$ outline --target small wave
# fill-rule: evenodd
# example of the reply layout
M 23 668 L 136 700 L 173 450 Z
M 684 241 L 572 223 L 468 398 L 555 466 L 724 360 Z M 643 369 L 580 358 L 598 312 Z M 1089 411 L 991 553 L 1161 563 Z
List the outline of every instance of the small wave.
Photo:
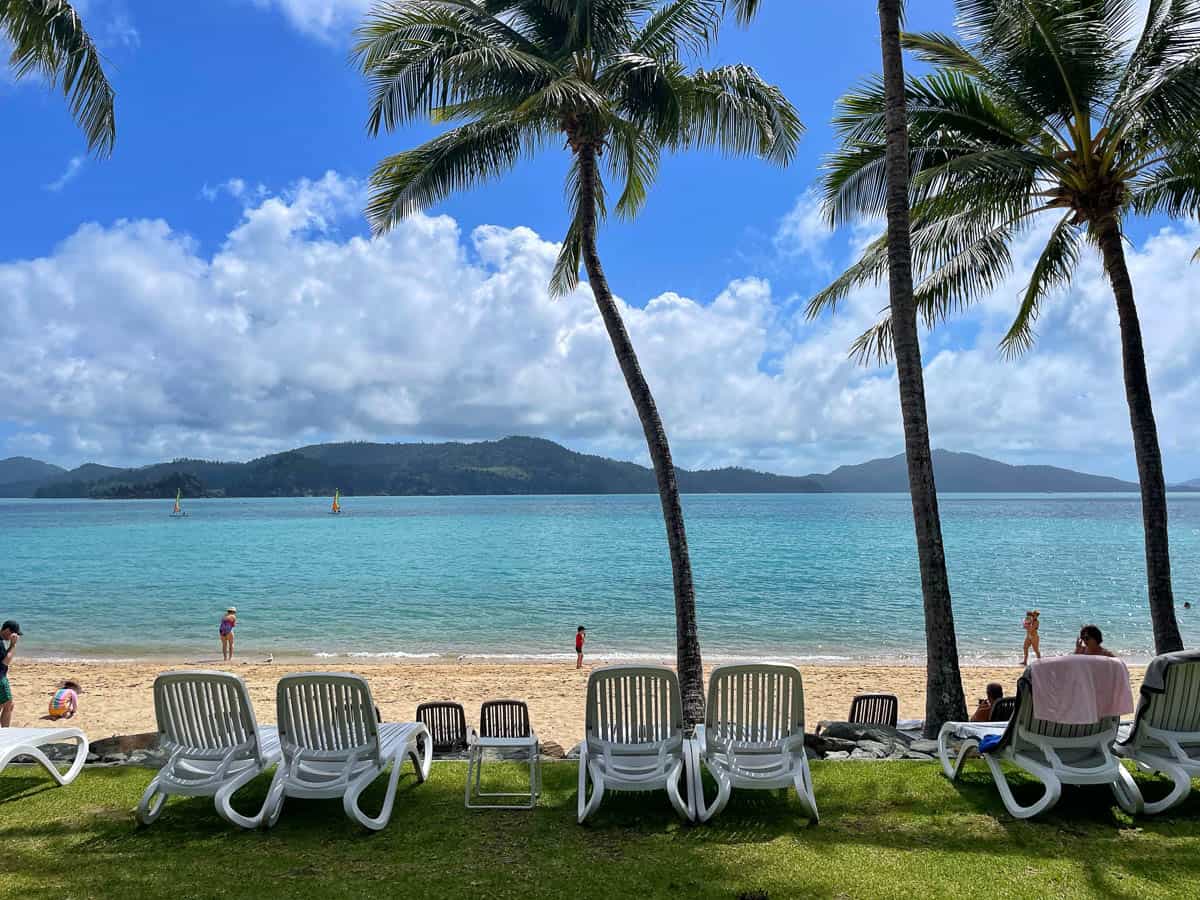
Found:
M 413 653 L 402 651 L 381 651 L 377 652 L 365 651 L 353 651 L 344 653 L 328 652 L 316 652 L 312 655 L 317 658 L 331 659 L 336 658 L 386 659 L 390 658 L 397 659 L 432 659 L 448 655 L 433 652 Z

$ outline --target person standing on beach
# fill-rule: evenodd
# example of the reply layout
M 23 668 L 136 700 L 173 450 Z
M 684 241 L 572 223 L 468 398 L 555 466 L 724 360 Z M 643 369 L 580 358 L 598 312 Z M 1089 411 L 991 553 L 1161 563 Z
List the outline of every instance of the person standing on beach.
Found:
M 232 661 L 234 653 L 234 629 L 237 623 L 237 608 L 230 606 L 221 620 L 219 627 L 219 634 L 221 641 L 223 657 L 223 661 Z
M 10 727 L 14 704 L 10 684 L 8 678 L 8 671 L 11 664 L 19 637 L 23 634 L 18 623 L 12 620 L 7 620 L 0 627 L 0 727 Z
M 1023 660 L 1022 665 L 1028 665 L 1028 657 L 1030 649 L 1033 649 L 1037 659 L 1041 659 L 1040 648 L 1039 624 L 1040 612 L 1036 610 L 1028 611 L 1023 623 L 1026 635 L 1023 647 Z
M 577 631 L 575 638 L 575 648 L 577 656 L 577 662 L 576 669 L 582 669 L 583 656 L 586 633 L 585 626 L 579 625 Z

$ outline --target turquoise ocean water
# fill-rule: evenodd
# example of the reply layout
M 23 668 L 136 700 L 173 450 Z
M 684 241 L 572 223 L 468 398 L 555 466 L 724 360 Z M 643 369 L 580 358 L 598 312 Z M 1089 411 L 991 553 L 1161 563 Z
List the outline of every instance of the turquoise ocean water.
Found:
M 214 655 L 218 619 L 228 604 L 239 608 L 239 651 L 246 656 L 331 654 L 361 659 L 465 654 L 486 657 L 571 657 L 576 625 L 588 626 L 590 652 L 599 658 L 671 657 L 674 646 L 672 581 L 656 496 L 565 497 L 344 497 L 345 515 L 329 516 L 327 499 L 193 500 L 186 519 L 170 519 L 171 501 L 0 501 L 0 616 L 19 619 L 26 633 L 23 654 L 68 658 Z M 686 495 L 685 510 L 693 559 L 703 649 L 709 659 L 753 656 L 797 659 L 918 660 L 924 656 L 921 602 L 907 495 Z M 1019 653 L 1025 608 L 1041 609 L 1043 651 L 1069 651 L 1080 624 L 1094 621 L 1104 629 L 1108 646 L 1134 659 L 1152 654 L 1145 590 L 1139 503 L 1134 495 L 946 495 L 940 503 L 963 659 L 1011 662 Z M 1200 607 L 1200 495 L 1173 495 L 1170 510 L 1175 595 Z M 1200 609 L 1179 610 L 1186 643 L 1200 642 Z

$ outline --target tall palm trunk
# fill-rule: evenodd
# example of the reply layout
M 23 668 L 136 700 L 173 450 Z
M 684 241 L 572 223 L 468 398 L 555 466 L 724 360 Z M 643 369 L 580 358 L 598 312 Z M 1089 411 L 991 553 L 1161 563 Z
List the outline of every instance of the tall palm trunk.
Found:
M 666 529 L 673 576 L 677 641 L 677 663 L 684 717 L 689 726 L 702 721 L 704 712 L 703 673 L 696 621 L 695 595 L 686 534 L 675 470 L 666 434 L 649 386 L 643 374 L 632 343 L 608 285 L 596 247 L 597 156 L 594 146 L 583 146 L 578 153 L 581 183 L 580 201 L 583 261 L 594 297 L 643 428 L 657 483 Z
M 1160 654 L 1182 649 L 1183 645 L 1176 617 L 1171 579 L 1166 491 L 1162 462 L 1151 398 L 1140 326 L 1124 252 L 1120 225 L 1115 215 L 1109 214 L 1096 223 L 1095 232 L 1114 293 L 1120 324 L 1124 378 L 1140 485 L 1149 601 L 1156 653 Z
M 944 721 L 965 719 L 966 714 L 929 440 L 921 355 L 913 284 L 909 206 L 909 172 L 903 63 L 899 36 L 901 0 L 879 0 L 886 109 L 887 146 L 886 155 L 889 285 L 893 341 L 924 605 L 927 661 L 925 736 L 933 737 Z

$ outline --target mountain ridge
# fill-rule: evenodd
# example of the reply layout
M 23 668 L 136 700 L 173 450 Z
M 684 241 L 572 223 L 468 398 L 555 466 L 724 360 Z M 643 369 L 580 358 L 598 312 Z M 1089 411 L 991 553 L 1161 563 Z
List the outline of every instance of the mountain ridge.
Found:
M 90 463 L 68 470 L 25 457 L 0 460 L 0 496 L 53 498 L 90 497 L 101 499 L 174 495 L 175 486 L 186 483 L 194 492 L 209 496 L 305 496 L 329 494 L 337 487 L 346 495 L 613 494 L 655 492 L 656 486 L 653 470 L 635 463 L 574 451 L 547 439 L 512 436 L 493 441 L 425 443 L 345 442 L 309 445 L 243 462 L 179 459 L 130 469 Z M 676 469 L 680 490 L 685 493 L 739 493 L 906 492 L 908 488 L 906 458 L 899 454 L 803 476 L 778 475 L 740 467 L 699 470 Z M 1136 483 L 1052 466 L 1008 464 L 975 454 L 938 449 L 932 452 L 939 493 L 1084 492 L 1137 492 Z M 4 482 L 7 464 L 13 472 L 43 472 L 42 478 Z

